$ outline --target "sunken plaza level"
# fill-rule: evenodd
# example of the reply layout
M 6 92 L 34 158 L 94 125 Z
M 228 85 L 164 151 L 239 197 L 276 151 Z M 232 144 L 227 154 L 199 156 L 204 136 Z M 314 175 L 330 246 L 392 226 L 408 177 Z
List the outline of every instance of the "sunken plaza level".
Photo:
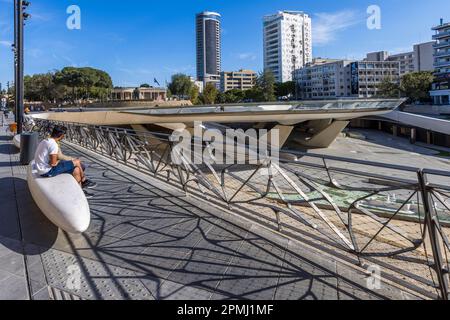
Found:
M 85 112 L 43 113 L 32 116 L 37 119 L 103 126 L 113 126 L 128 127 L 138 132 L 156 132 L 161 131 L 167 133 L 186 130 L 192 133 L 196 122 L 204 123 L 204 129 L 217 129 L 223 131 L 228 128 L 239 129 L 258 128 L 256 129 L 278 130 L 279 140 L 278 144 L 280 148 L 290 142 L 299 147 L 308 149 L 328 147 L 349 123 L 353 119 L 370 116 L 377 116 L 389 113 L 404 103 L 404 99 L 352 99 L 350 100 L 312 101 L 290 102 L 284 103 L 234 104 L 207 106 L 177 107 L 163 108 L 141 108 L 123 110 L 117 109 L 92 109 Z

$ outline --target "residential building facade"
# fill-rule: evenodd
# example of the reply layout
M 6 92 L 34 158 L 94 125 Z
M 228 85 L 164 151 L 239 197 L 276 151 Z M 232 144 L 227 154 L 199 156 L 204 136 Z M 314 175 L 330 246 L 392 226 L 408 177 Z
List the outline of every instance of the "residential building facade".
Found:
M 396 82 L 400 80 L 399 69 L 399 62 L 391 61 L 357 61 L 355 62 L 347 60 L 317 60 L 301 69 L 297 70 L 295 75 L 299 91 L 299 96 L 303 99 L 327 99 L 350 98 L 369 98 L 376 97 L 379 92 L 379 85 L 386 79 Z
M 368 98 L 376 97 L 379 93 L 379 87 L 381 83 L 387 79 L 393 82 L 400 82 L 400 66 L 398 61 L 357 61 L 350 64 L 351 97 Z
M 264 67 L 264 71 L 271 71 L 274 75 L 277 82 L 282 82 L 291 81 L 295 70 L 301 68 L 312 61 L 312 30 L 311 19 L 307 13 L 295 11 L 279 11 L 278 13 L 263 17 Z
M 225 71 L 221 73 L 220 90 L 223 92 L 225 92 L 233 89 L 246 90 L 250 89 L 254 87 L 256 83 L 257 73 L 251 70 L 244 70 L 242 69 L 238 71 L 228 72 Z
M 392 55 L 390 55 L 387 60 L 390 61 L 394 61 L 399 63 L 400 72 L 400 76 L 402 76 L 408 73 L 416 72 L 415 71 L 415 59 L 414 52 L 405 52 L 407 53 L 403 53 Z
M 407 52 L 391 55 L 386 51 L 374 52 L 367 54 L 366 61 L 389 61 L 398 62 L 400 67 L 400 76 L 410 73 L 414 72 L 427 71 L 433 71 L 433 42 L 427 42 L 414 45 L 413 51 Z
M 197 80 L 202 81 L 205 85 L 210 82 L 211 82 L 219 86 L 221 66 L 221 15 L 215 12 L 209 12 L 205 11 L 196 15 L 196 54 L 197 76 Z
M 433 38 L 436 41 L 434 45 L 434 55 L 435 81 L 431 92 L 430 93 L 434 104 L 439 105 L 450 105 L 450 23 L 444 23 L 441 18 L 441 24 L 431 29 L 436 32 Z
M 333 99 L 341 97 L 348 97 L 351 95 L 350 68 L 348 67 L 351 63 L 351 61 L 343 60 L 319 59 L 314 59 L 312 63 L 308 64 L 304 67 L 295 71 L 295 78 L 297 82 L 299 97 L 304 100 L 319 99 Z

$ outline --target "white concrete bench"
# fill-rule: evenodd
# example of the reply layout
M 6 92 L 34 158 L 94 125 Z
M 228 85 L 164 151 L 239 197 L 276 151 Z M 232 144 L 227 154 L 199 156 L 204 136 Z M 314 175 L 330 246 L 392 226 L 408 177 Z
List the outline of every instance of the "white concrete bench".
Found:
M 14 144 L 16 148 L 20 149 L 21 147 L 21 135 L 19 134 L 17 135 L 15 135 L 13 139 L 13 144 Z
M 51 178 L 44 178 L 40 176 L 34 168 L 34 161 L 28 166 L 28 185 L 33 198 L 37 205 L 50 221 L 63 230 L 72 233 L 82 233 L 88 229 L 90 222 L 90 210 L 88 202 L 83 191 L 71 174 L 64 174 Z

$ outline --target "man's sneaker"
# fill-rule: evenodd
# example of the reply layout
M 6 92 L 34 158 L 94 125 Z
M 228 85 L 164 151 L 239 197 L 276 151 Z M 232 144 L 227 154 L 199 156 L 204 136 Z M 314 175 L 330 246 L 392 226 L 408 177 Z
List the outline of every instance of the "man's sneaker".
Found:
M 84 190 L 83 191 L 85 195 L 86 199 L 91 199 L 95 196 L 94 195 Z
M 96 187 L 97 185 L 97 183 L 90 180 L 85 180 L 82 184 L 82 188 L 87 189 L 91 189 Z

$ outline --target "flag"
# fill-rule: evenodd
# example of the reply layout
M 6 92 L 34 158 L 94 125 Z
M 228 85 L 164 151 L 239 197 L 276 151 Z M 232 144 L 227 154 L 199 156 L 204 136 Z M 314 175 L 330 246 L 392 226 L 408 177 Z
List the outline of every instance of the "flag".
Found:
M 160 85 L 160 83 L 156 80 L 158 79 L 154 78 L 154 83 L 156 83 L 159 87 Z

